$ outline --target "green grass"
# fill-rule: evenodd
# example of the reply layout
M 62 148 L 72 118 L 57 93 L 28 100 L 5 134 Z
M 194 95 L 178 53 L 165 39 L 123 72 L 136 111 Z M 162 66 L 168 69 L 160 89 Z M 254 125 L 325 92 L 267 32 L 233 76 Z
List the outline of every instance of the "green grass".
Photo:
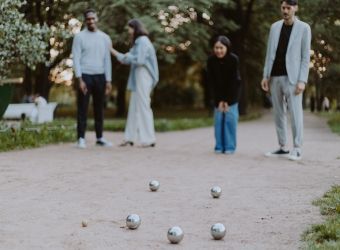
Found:
M 40 125 L 31 124 L 30 122 L 25 122 L 19 123 L 20 128 L 14 129 L 5 129 L 6 127 L 4 123 L 0 125 L 0 148 L 0 152 L 18 149 L 23 149 L 37 147 L 45 145 L 66 142 L 71 142 L 76 140 L 76 123 L 75 119 L 67 118 L 65 119 L 59 118 L 51 123 Z M 213 119 L 206 111 L 200 110 L 199 111 L 195 110 L 190 112 L 186 111 L 178 111 L 177 117 L 173 112 L 170 118 L 159 118 L 155 119 L 155 128 L 157 132 L 162 132 L 183 130 L 213 126 Z M 120 131 L 124 131 L 126 121 L 123 119 L 105 119 L 104 126 L 104 131 L 109 131 L 113 132 Z M 256 119 L 261 116 L 261 112 L 251 112 L 249 115 L 241 117 L 239 121 L 247 121 Z M 89 119 L 88 124 L 88 130 L 94 130 L 94 123 L 93 119 Z M 158 112 L 157 117 L 164 117 L 167 112 Z
M 315 250 L 340 250 L 340 186 L 334 186 L 331 190 L 326 193 L 322 198 L 313 202 L 313 204 L 320 207 L 320 213 L 326 217 L 324 223 L 314 225 L 303 234 L 303 239 L 306 243 L 306 249 Z
M 15 129 L 14 128 L 4 131 L 0 133 L 0 152 L 14 150 L 25 149 L 30 148 L 39 147 L 44 145 L 53 144 L 64 142 L 69 142 L 74 141 L 75 135 L 74 129 L 70 129 L 63 126 L 55 126 L 45 125 L 37 127 L 32 127 L 24 123 L 21 128 Z
M 331 128 L 331 130 L 335 133 L 339 134 L 340 136 L 340 113 L 334 113 L 331 115 L 330 116 L 328 120 L 328 123 Z
M 340 135 L 340 113 L 338 112 L 320 112 L 322 113 L 318 113 L 318 115 L 328 120 L 327 121 L 327 122 L 332 131 L 333 132 L 339 135 Z

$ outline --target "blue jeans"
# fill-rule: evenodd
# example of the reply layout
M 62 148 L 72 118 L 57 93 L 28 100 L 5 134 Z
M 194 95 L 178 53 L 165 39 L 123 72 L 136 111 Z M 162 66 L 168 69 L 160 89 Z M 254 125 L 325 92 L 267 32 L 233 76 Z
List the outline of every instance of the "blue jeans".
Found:
M 237 103 L 229 107 L 229 111 L 225 113 L 221 112 L 215 107 L 214 118 L 215 137 L 216 143 L 215 148 L 215 152 L 226 153 L 234 153 L 236 149 L 237 141 L 237 127 L 239 115 L 238 108 L 238 103 Z

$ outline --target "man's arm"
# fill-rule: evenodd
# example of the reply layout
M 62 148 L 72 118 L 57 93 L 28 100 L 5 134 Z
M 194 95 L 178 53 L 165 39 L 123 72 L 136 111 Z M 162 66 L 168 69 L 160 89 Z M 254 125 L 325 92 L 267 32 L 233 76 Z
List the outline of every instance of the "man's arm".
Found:
M 82 76 L 82 72 L 80 63 L 81 53 L 81 41 L 79 35 L 75 35 L 72 46 L 73 63 L 74 73 L 75 71 L 75 76 L 76 78 L 80 78 Z
M 79 87 L 83 94 L 86 95 L 87 91 L 87 88 L 85 83 L 82 78 L 82 72 L 80 63 L 81 53 L 81 42 L 80 37 L 79 35 L 75 35 L 72 46 L 73 64 L 74 71 L 75 73 L 75 77 L 78 79 L 79 83 Z
M 270 58 L 271 46 L 272 40 L 273 26 L 271 26 L 267 43 L 266 55 L 265 59 L 265 63 L 263 71 L 263 78 L 269 79 L 270 78 L 269 65 Z
M 302 38 L 301 51 L 301 60 L 299 76 L 297 85 L 296 86 L 295 94 L 298 95 L 302 93 L 305 89 L 305 85 L 307 84 L 309 71 L 310 57 L 311 37 L 311 31 L 310 26 L 306 23 L 304 30 Z
M 301 62 L 299 76 L 298 80 L 301 82 L 307 83 L 308 79 L 309 70 L 310 62 L 310 58 L 311 38 L 311 31 L 310 26 L 306 24 L 306 25 L 303 32 L 301 48 Z
M 270 76 L 269 67 L 270 53 L 271 49 L 272 33 L 273 26 L 271 26 L 267 43 L 267 48 L 266 52 L 265 63 L 263 71 L 263 79 L 261 82 L 261 88 L 266 92 L 270 91 L 269 90 L 269 80 Z

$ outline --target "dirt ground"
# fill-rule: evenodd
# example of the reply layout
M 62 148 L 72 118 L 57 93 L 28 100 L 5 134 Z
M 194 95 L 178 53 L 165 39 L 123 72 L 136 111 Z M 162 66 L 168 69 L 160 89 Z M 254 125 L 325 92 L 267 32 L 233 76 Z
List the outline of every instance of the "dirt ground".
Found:
M 276 147 L 276 137 L 272 117 L 268 114 L 259 120 L 239 124 L 238 150 L 235 155 L 214 155 L 213 150 L 213 128 L 194 129 L 189 131 L 162 133 L 157 134 L 156 148 L 118 147 L 123 137 L 122 133 L 105 133 L 106 137 L 115 143 L 114 148 L 101 148 L 94 146 L 94 133 L 87 133 L 89 147 L 85 150 L 79 150 L 72 144 L 54 145 L 36 149 L 4 153 L 0 153 L 0 249 L 8 250 L 67 249 L 93 250 L 102 249 L 238 249 L 298 249 L 301 244 L 300 237 L 310 224 L 321 221 L 318 208 L 310 204 L 334 184 L 340 184 L 340 137 L 331 133 L 324 120 L 305 113 L 305 134 L 304 159 L 300 162 L 292 162 L 286 159 L 264 158 L 263 153 Z M 166 235 L 168 227 L 179 225 L 185 233 L 183 241 L 178 245 L 169 244 Z M 212 240 L 210 233 L 211 224 L 222 222 L 228 230 L 224 240 L 218 241 Z M 138 213 L 143 220 L 138 230 L 125 229 L 125 217 L 131 213 Z M 221 185 L 223 192 L 220 199 L 213 199 L 210 195 L 210 188 L 214 185 Z M 159 179 L 161 186 L 158 192 L 149 192 L 148 182 L 153 179 Z M 83 220 L 89 221 L 87 227 L 80 226 Z

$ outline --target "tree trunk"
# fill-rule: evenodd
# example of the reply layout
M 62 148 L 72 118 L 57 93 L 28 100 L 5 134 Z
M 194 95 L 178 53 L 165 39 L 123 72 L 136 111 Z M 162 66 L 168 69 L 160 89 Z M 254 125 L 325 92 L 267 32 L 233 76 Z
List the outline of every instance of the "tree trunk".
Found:
M 124 117 L 126 113 L 126 97 L 125 99 L 126 93 L 126 89 L 127 85 L 126 81 L 119 81 L 117 87 L 117 106 L 116 117 Z
M 30 96 L 32 93 L 33 88 L 32 79 L 32 70 L 27 66 L 26 65 L 25 70 L 23 84 L 23 94 L 27 96 Z
M 44 65 L 46 64 L 39 64 L 37 68 L 35 83 L 35 93 L 40 95 L 46 99 L 48 102 L 49 97 L 49 93 L 51 86 L 49 79 L 50 68 L 46 66 Z

